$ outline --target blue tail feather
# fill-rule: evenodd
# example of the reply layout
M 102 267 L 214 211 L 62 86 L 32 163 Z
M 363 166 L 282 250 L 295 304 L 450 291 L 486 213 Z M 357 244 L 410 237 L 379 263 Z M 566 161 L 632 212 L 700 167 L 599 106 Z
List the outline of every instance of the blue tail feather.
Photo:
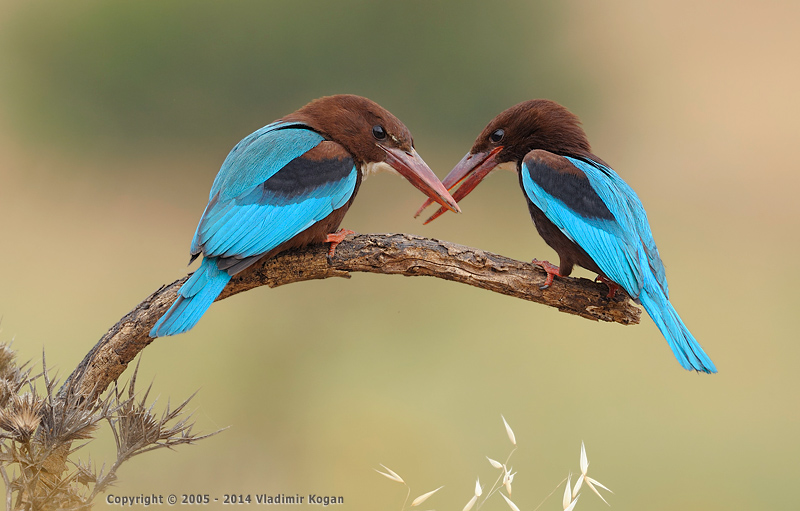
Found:
M 232 277 L 225 271 L 218 269 L 215 258 L 206 258 L 199 269 L 187 280 L 178 292 L 178 297 L 167 312 L 159 319 L 150 332 L 150 337 L 158 337 L 174 335 L 186 332 L 196 325 L 198 321 L 219 295 Z
M 645 278 L 645 285 L 639 297 L 642 305 L 656 324 L 668 343 L 678 361 L 685 369 L 700 371 L 707 373 L 717 373 L 716 367 L 687 328 L 661 288 L 657 283 L 652 275 L 648 272 Z

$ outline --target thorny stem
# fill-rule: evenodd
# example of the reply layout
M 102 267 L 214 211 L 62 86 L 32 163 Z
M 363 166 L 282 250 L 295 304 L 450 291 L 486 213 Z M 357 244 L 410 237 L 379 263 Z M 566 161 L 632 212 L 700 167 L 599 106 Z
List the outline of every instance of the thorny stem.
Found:
M 6 489 L 6 505 L 7 510 L 12 510 L 12 501 L 13 503 L 11 484 L 8 476 L 4 466 L 0 466 L 0 473 L 2 476 Z
M 116 471 L 125 460 L 118 458 L 104 475 L 101 468 L 100 476 L 97 479 L 94 485 L 93 490 L 87 500 L 88 502 L 92 502 L 99 493 L 105 490 L 108 484 L 105 482 L 109 480 L 114 481 L 108 478 L 113 478 Z
M 149 388 L 139 403 L 135 402 L 134 385 L 136 372 L 131 380 L 128 399 L 118 390 L 108 397 L 90 401 L 76 390 L 82 388 L 82 375 L 62 387 L 61 395 L 55 396 L 56 380 L 52 379 L 43 356 L 42 371 L 35 379 L 43 381 L 44 392 L 37 392 L 38 385 L 29 376 L 30 371 L 21 374 L 12 363 L 13 357 L 8 363 L 12 369 L 9 376 L 4 370 L 3 381 L 10 400 L 15 400 L 3 410 L 3 427 L 5 431 L 0 432 L 0 476 L 6 487 L 5 500 L 7 509 L 89 509 L 92 500 L 115 480 L 115 473 L 122 463 L 131 457 L 154 449 L 194 442 L 212 435 L 198 435 L 191 433 L 192 425 L 183 411 L 191 397 L 172 410 L 169 405 L 159 421 L 154 419 L 153 406 L 146 407 Z M 98 474 L 89 456 L 88 465 L 68 459 L 70 455 L 85 445 L 72 446 L 78 440 L 91 440 L 97 424 L 102 419 L 107 419 L 115 436 L 118 454 L 116 461 L 105 474 L 105 463 Z M 132 435 L 118 435 L 111 415 L 121 417 L 125 405 L 143 418 L 141 422 L 148 427 L 141 432 L 134 427 Z M 29 395 L 19 393 L 26 385 L 30 390 Z M 77 470 L 68 471 L 68 464 L 73 465 Z M 128 449 L 120 456 L 121 446 Z M 17 466 L 13 472 L 8 467 Z

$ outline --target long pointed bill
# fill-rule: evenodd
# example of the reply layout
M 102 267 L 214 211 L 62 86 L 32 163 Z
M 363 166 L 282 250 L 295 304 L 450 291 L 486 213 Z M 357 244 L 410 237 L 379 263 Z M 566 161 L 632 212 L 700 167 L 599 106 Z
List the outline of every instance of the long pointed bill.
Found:
M 404 177 L 413 185 L 429 197 L 429 201 L 439 203 L 444 211 L 449 210 L 457 213 L 461 211 L 457 203 L 439 179 L 422 159 L 414 149 L 411 154 L 399 149 L 386 147 L 378 143 L 378 145 L 386 154 L 385 162 L 393 168 Z
M 450 172 L 441 183 L 451 192 L 458 184 L 462 185 L 452 195 L 456 202 L 467 196 L 498 164 L 496 156 L 504 148 L 500 146 L 487 152 L 475 153 L 468 153 L 462 159 Z M 447 209 L 441 208 L 423 223 L 427 224 L 445 213 Z M 433 202 L 428 199 L 416 213 L 415 217 Z

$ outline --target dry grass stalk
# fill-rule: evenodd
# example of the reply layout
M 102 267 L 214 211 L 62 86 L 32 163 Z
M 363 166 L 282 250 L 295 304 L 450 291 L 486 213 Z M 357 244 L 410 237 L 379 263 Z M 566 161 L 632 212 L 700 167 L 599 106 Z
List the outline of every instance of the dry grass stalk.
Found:
M 501 416 L 506 433 L 513 446 L 504 463 L 486 457 L 492 467 L 500 472 L 491 488 L 485 494 L 479 478 L 476 479 L 474 494 L 463 507 L 462 511 L 479 510 L 494 494 L 499 493 L 509 508 L 513 511 L 520 511 L 519 507 L 510 497 L 512 490 L 512 483 L 516 474 L 509 466 L 510 459 L 517 449 L 517 442 L 515 434 L 505 417 Z M 596 487 L 612 492 L 608 488 L 587 475 L 589 463 L 586 453 L 585 446 L 582 441 L 581 445 L 580 466 L 581 473 L 573 488 L 571 484 L 571 473 L 554 488 L 550 493 L 533 511 L 537 511 L 566 481 L 562 504 L 564 511 L 574 511 L 580 496 L 579 492 L 583 482 L 607 504 L 609 503 L 600 494 Z M 402 483 L 409 489 L 406 499 L 400 511 L 405 511 L 408 498 L 411 490 L 401 477 L 384 465 L 381 465 L 387 472 L 375 471 L 394 481 Z M 443 487 L 441 487 L 418 497 L 412 502 L 411 507 L 419 505 Z M 506 489 L 506 493 L 502 493 L 502 489 Z

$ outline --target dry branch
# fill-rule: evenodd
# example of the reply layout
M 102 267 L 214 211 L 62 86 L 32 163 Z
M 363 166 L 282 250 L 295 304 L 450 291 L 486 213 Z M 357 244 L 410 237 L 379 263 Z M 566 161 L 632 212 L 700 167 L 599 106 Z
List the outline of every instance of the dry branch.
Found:
M 547 276 L 540 267 L 458 244 L 404 234 L 367 234 L 350 236 L 338 246 L 333 259 L 327 259 L 327 245 L 316 245 L 283 253 L 273 258 L 262 261 L 233 278 L 217 300 L 263 285 L 274 287 L 295 282 L 333 277 L 348 277 L 350 272 L 363 272 L 437 277 L 544 304 L 589 319 L 627 324 L 638 323 L 641 311 L 622 292 L 614 299 L 606 298 L 608 287 L 586 279 L 558 278 L 548 290 L 540 290 Z M 179 288 L 187 280 L 187 276 L 157 290 L 124 317 L 105 334 L 74 371 L 68 381 L 80 377 L 81 394 L 94 400 L 124 371 L 128 363 L 153 340 L 148 334 L 153 325 L 174 301 Z

